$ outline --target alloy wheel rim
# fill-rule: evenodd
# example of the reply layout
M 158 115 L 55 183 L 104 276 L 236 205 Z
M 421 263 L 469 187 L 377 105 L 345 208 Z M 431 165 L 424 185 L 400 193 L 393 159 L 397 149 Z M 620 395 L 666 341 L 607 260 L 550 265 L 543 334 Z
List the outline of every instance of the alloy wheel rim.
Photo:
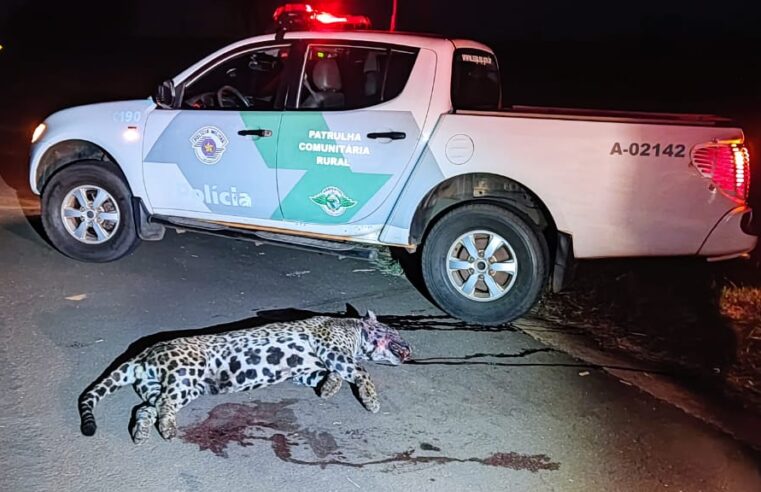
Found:
M 501 298 L 511 290 L 517 277 L 518 269 L 518 263 L 514 250 L 508 241 L 495 232 L 480 229 L 467 232 L 458 237 L 450 247 L 445 261 L 448 280 L 459 294 L 471 300 L 479 302 L 492 302 Z
M 92 245 L 104 243 L 113 237 L 119 226 L 121 217 L 120 211 L 117 202 L 111 194 L 102 188 L 94 185 L 80 185 L 67 193 L 61 204 L 60 213 L 62 221 L 68 233 L 79 242 Z

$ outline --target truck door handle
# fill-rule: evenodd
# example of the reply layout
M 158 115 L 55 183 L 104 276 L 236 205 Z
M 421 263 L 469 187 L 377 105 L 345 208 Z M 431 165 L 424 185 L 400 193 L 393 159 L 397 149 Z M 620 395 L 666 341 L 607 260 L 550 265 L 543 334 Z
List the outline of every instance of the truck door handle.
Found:
M 400 140 L 406 138 L 406 132 L 390 131 L 388 132 L 375 132 L 367 134 L 367 138 L 372 139 L 383 139 Z
M 272 136 L 272 131 L 267 129 L 247 129 L 238 131 L 238 134 L 242 136 L 249 136 L 268 137 Z

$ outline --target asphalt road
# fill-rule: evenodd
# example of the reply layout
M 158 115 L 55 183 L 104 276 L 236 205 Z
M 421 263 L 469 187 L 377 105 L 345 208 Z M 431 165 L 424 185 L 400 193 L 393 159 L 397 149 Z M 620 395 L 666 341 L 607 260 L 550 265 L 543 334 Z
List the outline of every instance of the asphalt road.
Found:
M 33 225 L 36 202 L 24 188 L 26 160 L 24 145 L 0 148 L 0 421 L 0 490 L 162 490 L 527 490 L 633 490 L 761 490 L 759 458 L 739 444 L 682 412 L 540 343 L 517 330 L 484 331 L 446 319 L 403 279 L 383 276 L 366 263 L 198 235 L 169 233 L 163 242 L 143 244 L 132 256 L 112 264 L 84 264 L 65 258 L 47 245 Z M 381 395 L 381 412 L 374 415 L 364 410 L 347 387 L 332 400 L 322 401 L 311 390 L 288 383 L 253 392 L 201 398 L 179 412 L 180 438 L 164 443 L 156 433 L 142 448 L 131 444 L 127 429 L 132 408 L 139 401 L 131 389 L 123 389 L 97 406 L 98 432 L 93 438 L 80 435 L 76 403 L 79 393 L 134 341 L 161 332 L 203 329 L 214 331 L 260 323 L 265 310 L 308 310 L 326 313 L 342 312 L 346 302 L 374 310 L 400 329 L 412 345 L 417 363 L 396 367 L 368 366 Z M 19 142 L 28 135 L 0 128 L 0 141 Z M 295 311 L 284 311 L 278 317 L 296 316 Z

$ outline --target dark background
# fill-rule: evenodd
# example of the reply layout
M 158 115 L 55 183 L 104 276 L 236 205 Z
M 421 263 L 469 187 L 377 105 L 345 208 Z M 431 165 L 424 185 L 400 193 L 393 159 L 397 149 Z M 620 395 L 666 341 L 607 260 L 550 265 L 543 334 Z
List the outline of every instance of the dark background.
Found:
M 399 0 L 398 29 L 476 39 L 494 47 L 501 63 L 505 104 L 713 113 L 735 117 L 748 134 L 753 156 L 761 149 L 761 1 L 650 0 L 622 2 L 595 0 L 572 2 L 557 0 L 505 1 Z M 158 82 L 173 76 L 205 54 L 232 41 L 262 33 L 270 27 L 271 15 L 280 0 L 134 0 L 117 2 L 97 1 L 1 0 L 0 15 L 0 124 L 13 125 L 30 132 L 41 119 L 56 109 L 77 104 L 123 98 L 147 97 Z M 370 15 L 376 29 L 386 29 L 391 11 L 391 0 L 311 1 L 317 8 Z

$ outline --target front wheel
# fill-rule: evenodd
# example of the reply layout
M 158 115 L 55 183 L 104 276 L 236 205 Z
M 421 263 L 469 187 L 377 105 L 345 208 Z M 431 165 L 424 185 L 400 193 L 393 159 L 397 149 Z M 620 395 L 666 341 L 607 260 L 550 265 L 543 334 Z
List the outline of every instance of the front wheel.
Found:
M 440 308 L 449 314 L 468 322 L 491 325 L 506 323 L 522 316 L 533 307 L 547 282 L 548 247 L 544 238 L 530 223 L 511 211 L 490 204 L 473 204 L 458 208 L 444 215 L 432 228 L 423 245 L 421 263 L 426 287 Z
M 65 167 L 51 177 L 42 194 L 42 224 L 51 242 L 62 253 L 77 260 L 95 262 L 106 262 L 116 260 L 131 252 L 139 243 L 133 214 L 130 190 L 118 174 L 118 168 L 111 163 L 98 161 L 86 161 Z

